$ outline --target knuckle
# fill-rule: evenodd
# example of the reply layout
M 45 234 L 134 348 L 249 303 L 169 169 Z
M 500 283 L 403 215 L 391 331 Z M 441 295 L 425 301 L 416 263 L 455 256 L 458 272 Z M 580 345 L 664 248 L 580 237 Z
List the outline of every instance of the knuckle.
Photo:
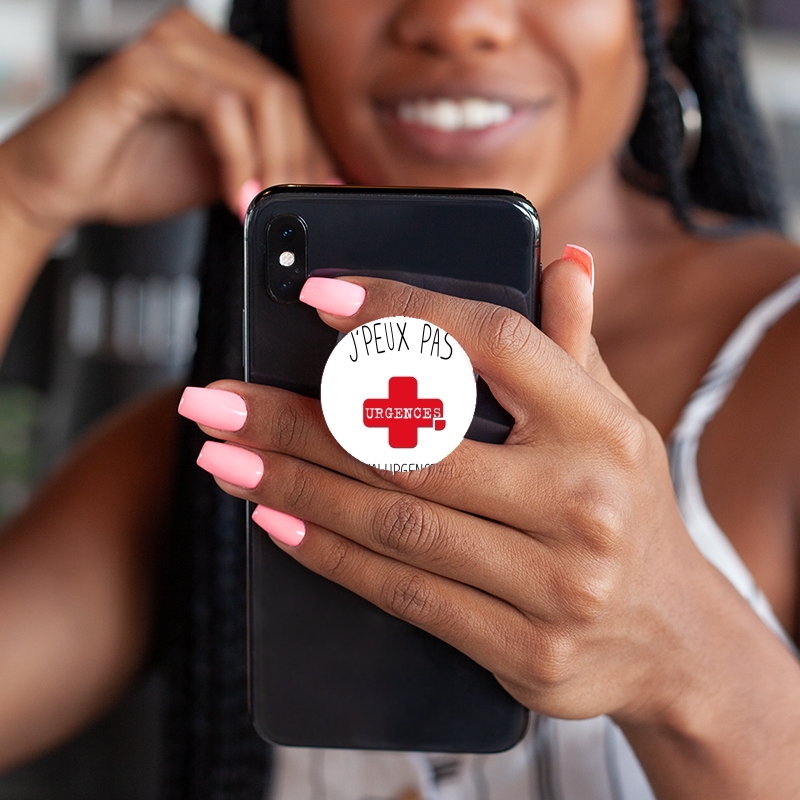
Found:
M 302 443 L 306 435 L 307 426 L 305 416 L 298 403 L 284 402 L 279 405 L 274 417 L 272 428 L 272 440 L 276 448 L 287 453 L 295 452 Z
M 385 589 L 385 608 L 391 614 L 407 621 L 420 627 L 434 625 L 439 621 L 441 614 L 439 605 L 432 587 L 422 574 L 416 571 L 408 570 L 397 579 L 391 582 Z
M 388 551 L 408 556 L 422 556 L 431 551 L 437 538 L 438 522 L 436 516 L 425 502 L 407 494 L 392 498 L 376 515 L 376 529 L 375 534 L 379 544 Z
M 344 537 L 333 537 L 323 550 L 316 568 L 320 575 L 335 582 L 342 582 L 346 577 L 351 559 L 349 557 L 353 546 Z
M 425 299 L 426 295 L 423 291 L 411 285 L 403 283 L 396 283 L 388 290 L 390 296 L 385 299 L 391 301 L 393 307 L 398 309 L 398 316 L 404 316 L 424 319 L 426 310 L 427 303 Z
M 626 538 L 627 516 L 624 510 L 624 502 L 604 477 L 587 477 L 577 486 L 573 486 L 562 506 L 566 529 L 593 552 L 606 556 L 612 556 Z
M 615 403 L 607 411 L 603 426 L 607 432 L 607 446 L 618 467 L 629 473 L 638 473 L 646 462 L 649 450 L 649 438 L 647 429 L 641 417 L 620 403 Z
M 315 492 L 315 482 L 312 475 L 313 466 L 299 461 L 293 468 L 291 478 L 285 489 L 285 502 L 296 512 L 301 513 L 309 507 Z
M 569 617 L 572 621 L 582 625 L 595 623 L 605 615 L 611 607 L 618 588 L 618 572 L 611 563 L 592 558 L 591 563 L 581 568 L 571 568 L 569 577 L 565 580 L 561 593 Z
M 188 12 L 184 9 L 180 7 L 174 7 L 169 10 L 153 23 L 146 31 L 142 37 L 143 41 L 150 41 L 167 45 L 175 41 L 176 37 L 180 36 L 182 29 L 185 25 Z
M 137 41 L 122 49 L 109 63 L 109 68 L 113 70 L 116 77 L 125 83 L 130 82 L 141 75 L 143 70 L 157 58 L 157 45 L 148 33 L 141 40 Z
M 560 688 L 569 680 L 572 670 L 572 666 L 575 662 L 576 650 L 575 644 L 571 637 L 561 631 L 553 630 L 539 637 L 537 648 L 531 660 L 530 669 L 534 680 L 542 688 L 551 692 Z
M 486 343 L 489 357 L 496 360 L 514 357 L 536 346 L 539 338 L 534 335 L 534 326 L 521 315 L 503 306 L 495 306 L 484 316 L 480 323 L 479 336 L 480 340 Z

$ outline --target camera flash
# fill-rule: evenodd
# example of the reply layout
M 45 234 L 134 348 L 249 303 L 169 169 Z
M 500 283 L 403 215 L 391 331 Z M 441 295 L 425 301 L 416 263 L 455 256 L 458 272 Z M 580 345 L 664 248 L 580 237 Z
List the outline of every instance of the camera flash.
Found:
M 290 251 L 285 251 L 280 254 L 279 258 L 279 262 L 282 266 L 286 267 L 290 267 L 294 265 L 295 261 L 295 254 Z

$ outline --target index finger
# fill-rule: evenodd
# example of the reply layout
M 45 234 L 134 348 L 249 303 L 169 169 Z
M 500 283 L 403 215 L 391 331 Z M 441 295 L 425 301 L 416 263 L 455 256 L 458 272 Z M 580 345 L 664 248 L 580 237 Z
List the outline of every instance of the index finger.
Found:
M 530 418 L 532 404 L 541 412 L 557 412 L 556 417 L 563 419 L 570 410 L 566 405 L 585 399 L 586 392 L 596 389 L 584 371 L 527 318 L 503 306 L 440 294 L 403 283 L 382 279 L 349 276 L 345 278 L 309 278 L 300 296 L 302 301 L 318 309 L 323 322 L 344 333 L 382 317 L 404 316 L 422 319 L 438 326 L 454 337 L 467 353 L 474 369 L 486 380 L 499 403 L 513 415 L 518 424 Z

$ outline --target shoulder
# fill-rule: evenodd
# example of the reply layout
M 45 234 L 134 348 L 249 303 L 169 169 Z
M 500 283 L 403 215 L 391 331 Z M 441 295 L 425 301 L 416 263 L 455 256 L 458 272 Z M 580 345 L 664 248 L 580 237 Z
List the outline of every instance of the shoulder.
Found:
M 758 333 L 753 332 L 755 348 L 743 367 L 742 374 L 731 396 L 731 401 L 747 397 L 765 411 L 770 408 L 769 417 L 760 426 L 764 433 L 779 428 L 783 436 L 789 432 L 789 428 L 796 429 L 798 445 L 800 442 L 800 283 L 800 246 L 772 233 L 730 238 L 720 241 L 710 256 L 714 261 L 720 287 L 727 281 L 723 291 L 730 292 L 730 304 L 741 309 L 740 319 L 749 317 L 753 324 L 760 322 Z M 781 407 L 788 416 L 775 417 Z
M 754 336 L 752 354 L 742 354 L 742 372 L 722 407 L 709 424 L 701 442 L 698 465 L 704 494 L 712 513 L 747 564 L 787 630 L 794 627 L 797 611 L 795 552 L 797 532 L 793 521 L 800 518 L 800 289 L 783 289 L 800 274 L 800 248 L 777 236 L 761 235 L 728 239 L 715 246 L 712 257 L 730 265 L 724 273 L 730 278 L 732 304 L 742 309 L 740 320 L 763 301 L 772 305 L 772 313 L 765 316 L 756 311 L 762 322 Z

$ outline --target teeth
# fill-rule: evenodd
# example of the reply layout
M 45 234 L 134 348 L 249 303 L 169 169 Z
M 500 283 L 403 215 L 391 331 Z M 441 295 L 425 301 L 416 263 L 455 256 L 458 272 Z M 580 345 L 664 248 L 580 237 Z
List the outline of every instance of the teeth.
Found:
M 512 116 L 513 110 L 509 104 L 498 101 L 492 101 L 480 98 L 470 98 L 460 101 L 444 98 L 433 100 L 405 101 L 399 104 L 397 114 L 402 121 L 417 124 L 447 132 L 453 132 L 461 130 L 479 130 L 504 123 Z

